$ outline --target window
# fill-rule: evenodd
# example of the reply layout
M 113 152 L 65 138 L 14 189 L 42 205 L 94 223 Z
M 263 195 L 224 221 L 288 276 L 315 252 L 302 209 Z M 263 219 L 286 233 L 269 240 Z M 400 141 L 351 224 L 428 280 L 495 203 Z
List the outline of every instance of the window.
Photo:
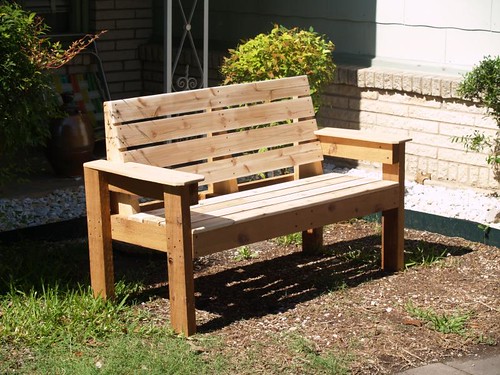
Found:
M 45 22 L 50 28 L 50 33 L 56 34 L 67 33 L 83 33 L 88 32 L 89 26 L 89 0 L 22 0 L 17 2 L 25 9 L 34 12 L 43 17 Z

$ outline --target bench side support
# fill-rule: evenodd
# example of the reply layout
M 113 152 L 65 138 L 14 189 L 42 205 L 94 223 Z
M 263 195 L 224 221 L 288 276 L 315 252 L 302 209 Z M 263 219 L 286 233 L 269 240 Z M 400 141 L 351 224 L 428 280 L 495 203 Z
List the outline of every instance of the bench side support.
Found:
M 393 146 L 394 150 L 394 154 L 397 162 L 393 164 L 382 164 L 383 179 L 398 182 L 399 186 L 398 207 L 387 211 L 382 211 L 382 252 L 381 256 L 382 262 L 382 269 L 388 271 L 398 271 L 403 269 L 404 265 L 404 212 L 405 152 L 405 142 Z
M 94 296 L 99 296 L 106 299 L 114 297 L 114 275 L 110 213 L 110 196 L 107 182 L 105 177 L 105 173 L 89 168 L 84 168 L 88 231 L 91 283 Z
M 323 226 L 318 228 L 312 228 L 302 232 L 302 250 L 304 254 L 309 255 L 313 255 L 318 254 L 322 251 L 323 245 Z M 303 165 L 297 167 L 296 178 L 305 178 L 323 174 L 323 167 L 321 162 L 316 162 Z
M 178 333 L 182 333 L 188 337 L 196 332 L 194 286 L 193 263 L 193 253 L 190 216 L 190 206 L 192 191 L 190 185 L 179 187 L 165 187 L 164 192 L 164 196 L 166 227 L 168 262 L 168 273 L 171 319 L 171 323 L 174 330 Z

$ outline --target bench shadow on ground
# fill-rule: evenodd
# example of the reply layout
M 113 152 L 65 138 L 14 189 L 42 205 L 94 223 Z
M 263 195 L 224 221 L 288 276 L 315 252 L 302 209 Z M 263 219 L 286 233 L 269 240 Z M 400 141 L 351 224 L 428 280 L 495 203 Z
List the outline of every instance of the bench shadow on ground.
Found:
M 324 255 L 314 256 L 304 255 L 297 246 L 285 249 L 263 243 L 259 258 L 245 261 L 235 261 L 233 252 L 195 261 L 196 310 L 208 312 L 212 318 L 199 326 L 198 332 L 207 332 L 219 329 L 241 319 L 250 319 L 287 311 L 302 303 L 312 300 L 326 293 L 357 286 L 365 282 L 386 276 L 379 268 L 380 236 L 372 235 L 363 238 L 338 242 L 325 246 Z M 20 280 L 24 288 L 41 288 L 45 285 L 57 285 L 76 290 L 89 283 L 88 247 L 85 239 L 55 242 L 33 241 L 17 242 L 0 246 L 1 289 L 7 286 L 7 280 Z M 115 279 L 127 282 L 142 282 L 147 289 L 130 298 L 129 303 L 146 301 L 157 298 L 168 298 L 166 254 L 135 248 L 130 251 L 116 246 L 115 257 Z M 432 242 L 410 240 L 406 239 L 405 244 L 406 261 L 421 265 L 444 256 L 460 256 L 473 250 L 467 247 L 446 245 Z
M 239 320 L 256 318 L 289 310 L 300 304 L 314 299 L 324 294 L 347 288 L 355 287 L 365 282 L 387 276 L 380 268 L 380 236 L 374 235 L 358 239 L 340 242 L 325 246 L 323 255 L 313 256 L 303 254 L 298 247 L 286 254 L 270 258 L 262 253 L 264 260 L 257 258 L 252 260 L 239 262 L 225 256 L 226 264 L 205 273 L 204 267 L 212 267 L 221 260 L 205 261 L 196 274 L 195 287 L 197 310 L 204 310 L 214 317 L 197 328 L 200 333 L 219 329 Z M 138 257 L 118 252 L 116 259 L 118 276 L 130 280 L 142 277 L 139 269 L 148 269 L 146 285 L 155 285 L 135 297 L 141 302 L 160 297 L 168 299 L 168 291 L 165 255 L 148 254 Z M 458 247 L 423 241 L 405 240 L 405 261 L 416 265 L 427 264 L 446 256 L 460 256 L 473 251 L 466 247 Z M 130 260 L 130 256 L 135 260 L 134 273 L 124 267 Z

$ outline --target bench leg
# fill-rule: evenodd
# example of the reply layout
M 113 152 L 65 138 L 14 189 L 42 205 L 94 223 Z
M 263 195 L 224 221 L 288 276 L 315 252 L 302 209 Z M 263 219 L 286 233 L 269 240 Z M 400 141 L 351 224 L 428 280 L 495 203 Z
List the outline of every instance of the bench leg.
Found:
M 110 200 L 108 187 L 103 174 L 95 170 L 84 168 L 88 231 L 90 266 L 91 284 L 95 298 L 99 296 L 106 299 L 114 297 L 114 276 L 112 246 L 110 214 Z
M 311 255 L 315 255 L 320 254 L 323 248 L 323 226 L 318 228 L 310 229 L 302 232 L 302 250 L 304 254 Z
M 405 171 L 405 144 L 403 143 L 395 147 L 395 152 L 398 162 L 393 164 L 383 164 L 382 168 L 384 180 L 396 181 L 399 185 L 398 207 L 394 209 L 382 212 L 382 269 L 388 271 L 398 271 L 403 269 L 404 265 L 404 201 Z
M 168 273 L 171 316 L 171 323 L 174 330 L 178 333 L 182 333 L 188 337 L 196 332 L 193 263 L 193 255 L 190 216 L 190 191 L 189 187 L 174 188 L 168 189 L 164 192 L 165 203 L 165 213 L 167 233 Z
M 404 209 L 402 207 L 382 212 L 382 269 L 388 271 L 398 271 L 403 269 L 404 265 Z

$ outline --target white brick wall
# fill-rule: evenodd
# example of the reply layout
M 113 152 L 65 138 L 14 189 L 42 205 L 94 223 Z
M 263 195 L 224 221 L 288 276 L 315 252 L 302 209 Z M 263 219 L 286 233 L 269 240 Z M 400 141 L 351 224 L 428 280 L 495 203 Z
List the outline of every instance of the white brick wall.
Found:
M 470 152 L 465 152 L 461 143 L 452 143 L 452 137 L 472 134 L 477 130 L 493 136 L 498 130 L 496 122 L 490 117 L 486 116 L 486 109 L 474 103 L 461 100 L 457 92 L 459 79 L 419 73 L 372 68 L 338 67 L 337 82 L 326 89 L 323 97 L 324 101 L 317 117 L 320 126 L 327 126 L 358 129 L 370 129 L 384 133 L 399 135 L 413 138 L 407 147 L 407 174 L 410 179 L 414 178 L 418 171 L 431 174 L 432 180 L 455 185 L 497 190 L 499 185 L 490 166 L 486 162 L 487 154 Z

